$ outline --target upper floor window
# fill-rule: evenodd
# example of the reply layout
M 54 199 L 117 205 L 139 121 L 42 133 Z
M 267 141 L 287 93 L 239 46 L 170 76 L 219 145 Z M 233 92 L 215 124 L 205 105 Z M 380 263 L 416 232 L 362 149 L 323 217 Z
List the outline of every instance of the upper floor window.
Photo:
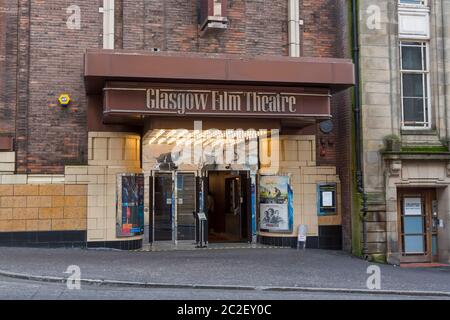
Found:
M 212 15 L 217 16 L 222 16 L 222 1 L 220 0 L 214 0 L 214 9 L 213 13 L 215 13 Z
M 430 110 L 431 106 L 429 94 L 430 89 L 429 74 L 428 42 L 420 42 L 400 41 L 401 73 L 401 84 L 402 106 L 402 127 L 405 129 L 426 129 L 431 127 L 431 114 Z
M 427 5 L 427 0 L 399 0 L 400 5 L 401 4 L 412 5 L 420 5 L 424 6 Z

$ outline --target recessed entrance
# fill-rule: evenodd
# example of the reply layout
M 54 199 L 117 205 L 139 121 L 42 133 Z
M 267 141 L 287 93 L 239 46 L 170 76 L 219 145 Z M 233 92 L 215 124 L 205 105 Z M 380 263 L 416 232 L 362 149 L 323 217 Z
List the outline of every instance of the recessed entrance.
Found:
M 205 207 L 208 218 L 208 240 L 211 243 L 228 242 L 251 242 L 250 222 L 251 220 L 250 207 L 250 181 L 249 172 L 243 171 L 208 171 L 208 189 L 205 198 Z
M 251 184 L 250 171 L 229 171 L 205 171 L 200 178 L 195 172 L 154 172 L 150 177 L 150 205 L 152 209 L 150 213 L 150 233 L 149 238 L 150 242 L 158 242 L 175 243 L 184 242 L 195 245 L 196 237 L 196 229 L 198 223 L 195 218 L 201 207 L 199 202 L 203 200 L 203 207 L 207 217 L 208 235 L 204 240 L 213 243 L 252 242 L 251 221 Z
M 401 251 L 402 253 L 401 262 L 433 262 L 438 261 L 438 242 L 437 238 L 438 218 L 438 212 L 436 196 L 436 189 L 405 189 L 399 190 L 398 199 L 399 224 Z

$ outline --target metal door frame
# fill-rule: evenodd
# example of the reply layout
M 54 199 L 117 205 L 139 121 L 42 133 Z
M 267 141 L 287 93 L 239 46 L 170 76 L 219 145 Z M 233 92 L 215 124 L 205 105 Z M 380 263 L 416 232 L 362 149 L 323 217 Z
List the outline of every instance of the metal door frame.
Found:
M 152 177 L 152 186 L 151 191 L 149 195 L 152 198 L 150 211 L 152 224 L 152 243 L 169 243 L 178 244 L 178 242 L 187 243 L 192 240 L 178 240 L 177 234 L 178 226 L 178 180 L 177 178 L 179 174 L 193 174 L 195 179 L 200 176 L 199 171 L 191 170 L 175 170 L 171 171 L 161 170 L 151 170 L 149 177 Z M 172 208 L 171 212 L 172 216 L 172 240 L 168 241 L 155 241 L 155 200 L 155 177 L 159 174 L 170 174 L 172 178 Z M 197 205 L 197 197 L 195 194 L 194 198 L 195 204 L 195 208 Z M 195 193 L 199 192 L 199 191 L 195 182 Z
M 174 232 L 174 208 L 173 204 L 174 196 L 174 172 L 172 171 L 156 170 L 152 170 L 150 173 L 150 177 L 152 177 L 152 183 L 151 194 L 149 195 L 152 199 L 151 204 L 151 209 L 150 207 L 151 212 L 152 224 L 152 243 L 175 243 L 174 241 L 175 237 Z M 156 204 L 155 197 L 155 177 L 159 174 L 170 174 L 172 178 L 172 207 L 171 211 L 172 219 L 172 240 L 166 241 L 155 241 L 155 202 Z
M 174 212 L 174 218 L 173 220 L 175 225 L 174 228 L 174 243 L 176 244 L 179 242 L 184 243 L 188 243 L 192 241 L 195 245 L 195 239 L 191 240 L 178 240 L 178 199 L 178 179 L 177 179 L 179 174 L 194 174 L 194 210 L 196 210 L 197 204 L 197 197 L 196 193 L 198 192 L 197 187 L 196 179 L 198 176 L 198 171 L 190 170 L 174 170 L 173 173 L 173 189 L 174 187 L 173 197 L 175 201 Z M 196 227 L 196 218 L 194 222 L 194 227 Z

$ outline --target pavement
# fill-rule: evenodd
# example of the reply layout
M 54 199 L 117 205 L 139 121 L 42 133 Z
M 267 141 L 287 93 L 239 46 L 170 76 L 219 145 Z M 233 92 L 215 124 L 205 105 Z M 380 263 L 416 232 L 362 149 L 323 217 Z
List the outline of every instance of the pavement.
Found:
M 25 280 L 42 280 L 60 282 L 68 276 L 64 273 L 70 265 L 80 266 L 82 279 L 90 279 L 82 284 L 100 284 L 120 287 L 135 286 L 144 289 L 172 290 L 170 289 L 225 291 L 245 292 L 251 296 L 251 291 L 272 294 L 283 293 L 287 296 L 301 293 L 338 295 L 343 294 L 358 294 L 362 296 L 369 294 L 400 296 L 450 296 L 450 267 L 406 269 L 388 265 L 378 265 L 381 271 L 381 289 L 376 292 L 367 290 L 366 282 L 368 277 L 367 268 L 373 264 L 351 256 L 340 251 L 278 249 L 268 248 L 211 250 L 146 252 L 130 252 L 106 250 L 60 249 L 0 248 L 0 276 Z
M 218 290 L 162 288 L 139 288 L 92 286 L 81 286 L 81 290 L 69 290 L 64 283 L 56 283 L 40 282 L 23 280 L 6 277 L 0 277 L 0 300 L 122 300 L 126 301 L 147 300 L 174 300 L 179 301 L 202 300 L 217 300 L 224 301 L 231 300 L 235 301 L 248 300 L 281 301 L 290 300 L 420 300 L 424 299 L 431 300 L 439 300 L 444 299 L 441 297 L 406 296 L 404 295 L 379 295 L 347 293 L 301 292 L 277 292 L 238 290 Z

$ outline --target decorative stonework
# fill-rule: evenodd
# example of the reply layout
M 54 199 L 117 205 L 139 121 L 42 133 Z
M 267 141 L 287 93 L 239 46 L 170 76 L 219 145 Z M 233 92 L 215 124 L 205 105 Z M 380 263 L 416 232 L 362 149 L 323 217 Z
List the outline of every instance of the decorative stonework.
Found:
M 402 169 L 402 162 L 401 160 L 398 160 L 390 162 L 390 167 L 389 165 L 390 171 L 390 175 L 394 177 L 398 177 L 401 175 Z
M 447 164 L 446 169 L 447 177 L 450 177 L 450 160 Z

